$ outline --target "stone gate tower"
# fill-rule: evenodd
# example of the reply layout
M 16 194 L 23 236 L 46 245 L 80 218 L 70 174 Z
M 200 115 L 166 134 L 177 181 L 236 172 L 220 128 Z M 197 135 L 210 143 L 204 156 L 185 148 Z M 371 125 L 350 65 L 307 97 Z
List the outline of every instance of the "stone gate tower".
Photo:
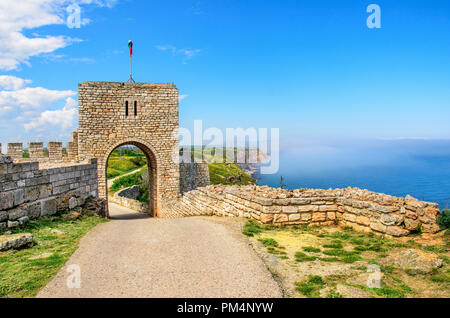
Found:
M 178 136 L 175 132 L 178 127 L 179 118 L 178 109 L 178 89 L 172 84 L 130 83 L 96 82 L 83 82 L 79 87 L 79 106 L 78 155 L 80 160 L 98 158 L 98 184 L 100 197 L 107 198 L 106 171 L 108 158 L 114 149 L 120 146 L 129 144 L 137 146 L 146 154 L 149 165 L 150 184 L 149 189 L 153 216 L 164 216 L 165 206 L 179 197 L 180 183 L 179 164 L 172 159 L 174 153 L 178 156 Z

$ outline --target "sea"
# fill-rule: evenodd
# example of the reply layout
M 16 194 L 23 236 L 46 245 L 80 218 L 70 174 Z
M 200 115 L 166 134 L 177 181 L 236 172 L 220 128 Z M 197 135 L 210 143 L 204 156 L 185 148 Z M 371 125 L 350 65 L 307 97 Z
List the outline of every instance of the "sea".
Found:
M 441 208 L 450 208 L 450 140 L 404 139 L 392 139 L 394 140 L 322 141 L 303 141 L 281 146 L 279 153 L 279 166 L 278 173 L 258 176 L 258 184 L 290 189 L 305 188 L 318 188 L 322 189 L 354 187 L 401 197 L 410 195 L 420 200 L 438 203 Z

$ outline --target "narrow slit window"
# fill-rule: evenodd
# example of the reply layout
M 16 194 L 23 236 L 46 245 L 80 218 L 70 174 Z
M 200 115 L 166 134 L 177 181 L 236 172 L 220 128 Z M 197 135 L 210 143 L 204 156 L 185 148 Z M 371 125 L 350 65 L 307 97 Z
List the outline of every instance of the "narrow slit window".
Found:
M 137 116 L 137 101 L 134 101 L 134 116 Z
M 128 101 L 126 101 L 125 104 L 125 115 L 127 118 L 128 114 Z

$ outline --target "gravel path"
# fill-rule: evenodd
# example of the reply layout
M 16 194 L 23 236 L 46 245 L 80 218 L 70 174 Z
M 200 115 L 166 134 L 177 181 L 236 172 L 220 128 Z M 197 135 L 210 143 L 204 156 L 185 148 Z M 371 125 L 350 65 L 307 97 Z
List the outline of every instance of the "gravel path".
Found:
M 246 237 L 241 234 L 242 221 L 237 219 L 199 217 L 178 219 L 162 219 L 148 218 L 131 210 L 110 203 L 110 210 L 113 220 L 96 227 L 81 240 L 79 249 L 74 253 L 65 266 L 49 284 L 39 293 L 38 297 L 203 297 L 282 297 L 281 291 L 261 260 L 252 249 Z M 68 289 L 66 282 L 68 277 L 67 266 L 77 263 L 81 270 L 81 288 Z

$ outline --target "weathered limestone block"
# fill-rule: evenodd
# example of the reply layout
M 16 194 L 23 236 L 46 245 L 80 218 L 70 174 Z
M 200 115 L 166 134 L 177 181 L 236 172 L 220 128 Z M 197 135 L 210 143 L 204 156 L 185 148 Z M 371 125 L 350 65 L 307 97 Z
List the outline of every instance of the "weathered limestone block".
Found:
M 3 222 L 7 220 L 8 218 L 8 213 L 5 211 L 0 211 L 0 222 Z
M 311 204 L 311 200 L 310 199 L 302 198 L 292 198 L 291 200 L 291 204 L 296 205 L 304 205 Z
M 318 212 L 319 210 L 319 206 L 315 205 L 307 205 L 303 206 L 299 206 L 298 208 L 298 212 L 302 213 L 305 212 Z
M 289 222 L 299 221 L 300 219 L 300 214 L 290 214 L 289 217 Z
M 336 212 L 327 212 L 327 220 L 335 221 L 336 219 Z
M 14 205 L 14 192 L 12 191 L 8 191 L 10 192 L 0 192 L 0 210 L 5 210 L 13 207 Z
M 19 222 L 17 221 L 12 221 L 8 220 L 7 223 L 7 227 L 9 228 L 13 228 L 19 226 Z
M 387 226 L 385 233 L 389 235 L 397 237 L 404 236 L 408 235 L 410 232 L 404 228 L 397 226 Z
M 424 233 L 436 233 L 440 231 L 440 229 L 439 225 L 435 224 L 422 224 L 422 229 Z
M 301 215 L 301 221 L 306 222 L 310 222 L 312 219 L 313 214 L 311 213 L 303 213 L 299 214 Z
M 40 190 L 39 186 L 32 186 L 34 187 L 29 187 L 25 188 L 24 197 L 24 201 L 26 202 L 30 202 L 38 200 L 40 196 Z
M 337 205 L 322 205 L 320 206 L 319 207 L 319 211 L 322 212 L 336 212 L 337 210 Z
M 54 215 L 57 211 L 57 202 L 55 198 L 49 198 L 41 201 L 41 216 L 43 216 Z
M 288 215 L 284 214 L 276 214 L 274 217 L 274 223 L 283 223 L 288 222 Z
M 14 205 L 19 205 L 23 203 L 24 203 L 24 196 L 25 192 L 24 189 L 16 189 L 18 190 L 14 190 Z
M 11 221 L 15 221 L 22 217 L 26 215 L 26 211 L 19 207 L 12 209 L 8 211 L 8 219 Z
M 283 206 L 282 208 L 282 212 L 287 214 L 294 213 L 298 213 L 298 207 L 296 206 Z
M 14 235 L 4 236 L 0 236 L 0 251 L 6 251 L 10 249 L 18 249 L 31 246 L 33 242 L 33 236 L 30 234 L 16 234 Z
M 370 222 L 370 218 L 362 215 L 356 217 L 356 223 L 357 223 L 364 226 L 370 226 L 371 220 Z
M 390 215 L 382 215 L 380 219 L 381 223 L 388 226 L 397 225 L 401 224 L 402 223 L 404 219 L 403 217 L 399 215 L 392 214 Z
M 386 228 L 388 227 L 378 222 L 371 222 L 370 227 L 373 230 L 377 232 L 386 233 Z
M 357 215 L 348 213 L 347 213 L 343 215 L 343 219 L 346 221 L 354 223 L 356 223 Z
M 23 205 L 23 209 L 26 211 L 26 215 L 31 219 L 36 219 L 40 217 L 41 215 L 41 202 L 37 201 L 38 202 L 34 202 Z
M 273 222 L 274 218 L 274 214 L 266 214 L 262 213 L 260 219 L 263 224 L 269 224 Z
M 312 222 L 322 222 L 326 221 L 327 215 L 326 213 L 320 212 L 315 212 L 317 213 L 313 213 L 312 218 Z

